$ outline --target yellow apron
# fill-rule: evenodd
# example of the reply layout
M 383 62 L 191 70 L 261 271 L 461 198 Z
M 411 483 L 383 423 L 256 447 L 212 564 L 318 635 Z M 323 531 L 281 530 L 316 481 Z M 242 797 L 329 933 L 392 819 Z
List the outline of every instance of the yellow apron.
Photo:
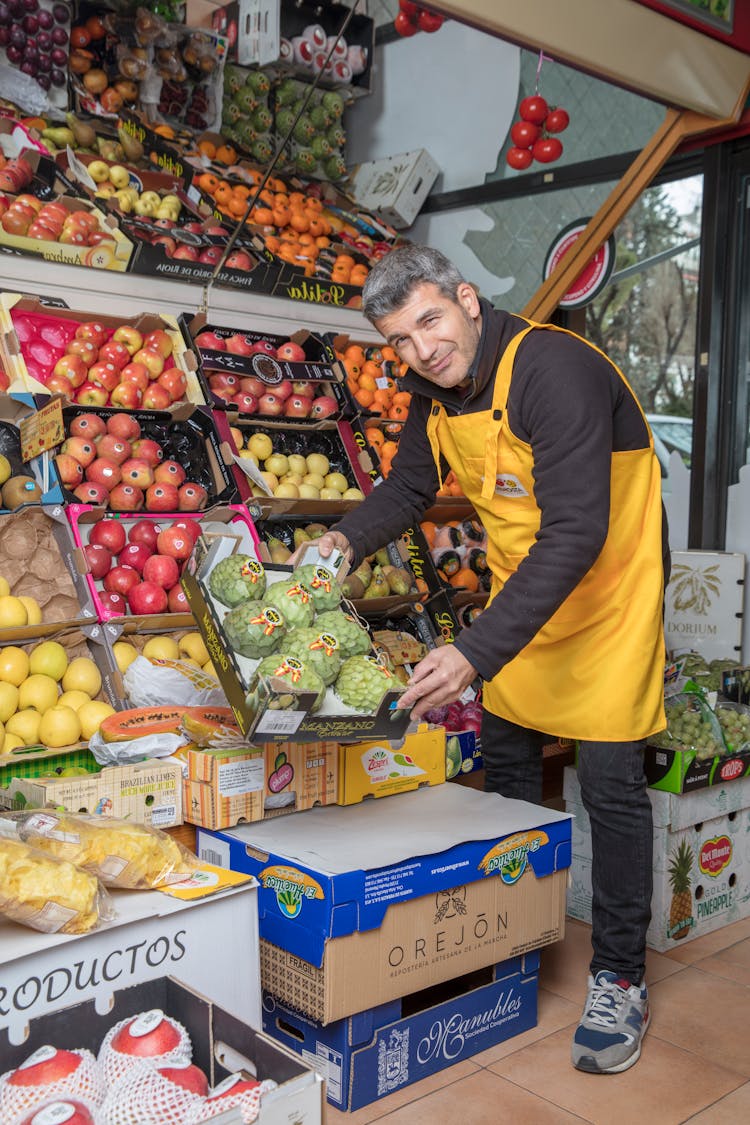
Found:
M 489 711 L 518 724 L 562 737 L 594 741 L 628 741 L 641 739 L 664 728 L 663 688 L 664 646 L 662 624 L 663 580 L 660 471 L 650 438 L 649 448 L 612 453 L 610 519 L 607 539 L 598 560 L 527 646 L 484 686 L 483 703 Z M 496 596 L 533 547 L 542 518 L 534 496 L 532 447 L 512 434 L 507 419 L 507 403 L 517 348 L 527 333 L 538 327 L 576 335 L 553 325 L 530 325 L 515 336 L 505 350 L 496 373 L 492 409 L 449 417 L 443 406 L 434 400 L 426 429 L 439 473 L 442 453 L 488 532 L 487 562 L 493 575 L 489 602 Z M 614 367 L 626 386 L 628 380 Z

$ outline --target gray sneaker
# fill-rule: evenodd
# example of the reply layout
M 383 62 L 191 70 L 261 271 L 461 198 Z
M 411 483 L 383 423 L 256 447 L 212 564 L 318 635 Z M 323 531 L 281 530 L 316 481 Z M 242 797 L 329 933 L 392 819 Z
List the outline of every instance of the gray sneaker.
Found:
M 609 971 L 602 970 L 594 977 L 588 976 L 588 993 L 582 1017 L 574 1036 L 572 1050 L 572 1062 L 577 1069 L 590 1073 L 618 1073 L 626 1070 L 638 1061 L 641 1051 L 641 1043 L 649 1024 L 648 992 L 645 984 L 633 985 Z

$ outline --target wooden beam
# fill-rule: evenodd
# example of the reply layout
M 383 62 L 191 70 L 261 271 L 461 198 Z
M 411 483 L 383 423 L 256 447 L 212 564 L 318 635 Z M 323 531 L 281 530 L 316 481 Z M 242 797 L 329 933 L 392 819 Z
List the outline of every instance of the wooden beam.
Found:
M 629 168 L 590 221 L 582 234 L 523 310 L 523 315 L 539 322 L 549 321 L 562 298 L 596 252 L 605 242 L 680 143 L 689 137 L 724 129 L 739 120 L 747 95 L 747 87 L 738 100 L 733 116 L 720 121 L 689 111 L 667 110 L 663 123 Z

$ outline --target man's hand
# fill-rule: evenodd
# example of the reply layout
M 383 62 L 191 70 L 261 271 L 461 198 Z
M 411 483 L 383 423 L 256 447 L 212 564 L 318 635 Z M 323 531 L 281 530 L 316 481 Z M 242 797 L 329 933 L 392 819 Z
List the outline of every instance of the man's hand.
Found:
M 347 538 L 342 533 L 335 531 L 329 531 L 314 541 L 322 557 L 326 558 L 336 549 L 340 550 L 351 565 L 354 553 Z M 304 544 L 295 551 L 287 561 L 287 565 L 296 566 L 301 552 L 306 545 Z
M 429 709 L 456 701 L 477 675 L 477 671 L 461 653 L 453 645 L 449 644 L 433 649 L 417 666 L 406 690 L 399 700 L 398 705 L 400 709 L 411 709 L 411 717 L 416 720 L 421 718 Z

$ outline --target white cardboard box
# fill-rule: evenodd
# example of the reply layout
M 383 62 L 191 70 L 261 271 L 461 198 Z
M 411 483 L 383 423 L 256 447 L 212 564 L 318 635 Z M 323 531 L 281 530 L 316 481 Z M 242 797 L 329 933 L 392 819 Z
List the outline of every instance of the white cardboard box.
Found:
M 654 886 L 652 900 L 652 919 L 647 935 L 647 944 L 658 951 L 667 952 L 680 944 L 750 915 L 750 778 L 729 784 L 678 794 L 649 789 L 654 821 Z M 566 810 L 575 816 L 572 826 L 572 858 L 567 904 L 567 915 L 591 922 L 591 840 L 589 819 L 581 801 L 578 779 L 574 768 L 566 767 L 563 792 Z M 690 848 L 693 859 L 690 872 L 691 910 L 679 917 L 674 913 L 670 868 L 677 850 L 683 842 Z
M 440 171 L 439 167 L 426 150 L 420 149 L 357 165 L 350 171 L 350 184 L 348 190 L 359 205 L 366 209 L 373 209 L 387 222 L 398 229 L 408 228 L 414 222 Z
M 689 550 L 671 552 L 672 572 L 665 594 L 665 639 L 668 650 L 678 655 L 687 651 L 695 651 L 707 659 L 741 658 L 745 555 L 740 553 Z

